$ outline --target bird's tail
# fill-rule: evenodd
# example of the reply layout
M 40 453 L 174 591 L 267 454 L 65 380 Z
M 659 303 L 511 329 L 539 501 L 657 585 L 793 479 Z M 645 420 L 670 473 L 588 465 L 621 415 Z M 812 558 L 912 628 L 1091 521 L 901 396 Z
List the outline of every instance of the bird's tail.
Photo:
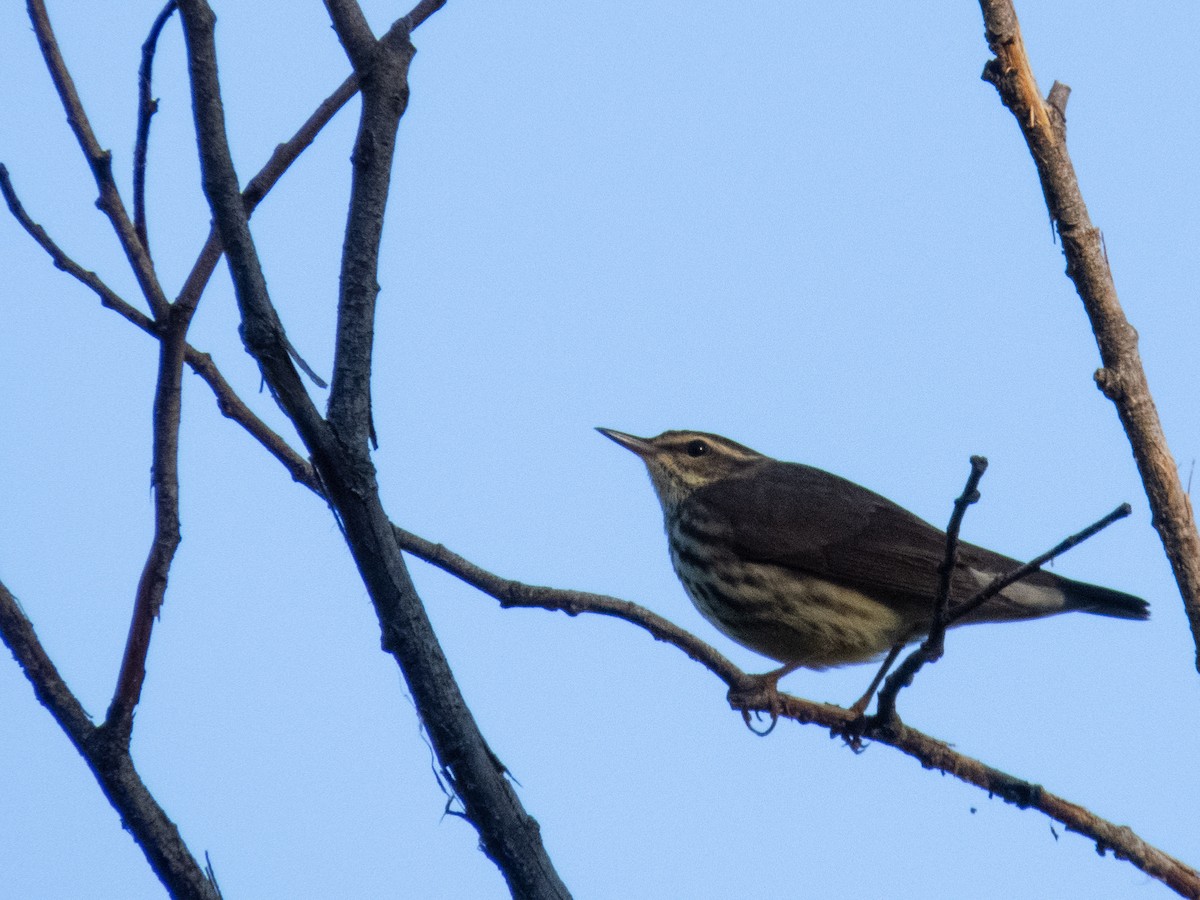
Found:
M 1129 594 L 1099 586 L 1067 579 L 1063 579 L 1066 591 L 1068 608 L 1099 615 L 1125 619 L 1144 620 L 1149 618 L 1149 605 L 1145 600 Z

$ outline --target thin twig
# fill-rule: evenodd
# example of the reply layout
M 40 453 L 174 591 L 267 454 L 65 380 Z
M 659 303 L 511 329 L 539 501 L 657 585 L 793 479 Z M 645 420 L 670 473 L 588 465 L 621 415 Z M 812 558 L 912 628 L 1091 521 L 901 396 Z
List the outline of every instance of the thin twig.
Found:
M 239 424 L 286 467 L 296 481 L 320 494 L 318 483 L 310 463 L 296 452 L 285 440 L 253 412 L 224 378 L 210 355 L 188 344 L 185 348 L 185 361 L 211 388 L 223 415 Z M 158 329 L 153 320 L 125 301 L 92 272 L 87 271 L 62 251 L 43 229 L 30 218 L 15 193 L 5 167 L 0 163 L 0 189 L 11 212 L 21 225 L 48 254 L 56 267 L 68 273 L 95 292 L 105 307 L 112 309 L 150 336 L 158 338 Z M 198 299 L 199 293 L 191 296 Z
M 938 570 L 939 580 L 929 637 L 926 642 L 930 646 L 931 662 L 942 655 L 947 619 L 947 612 L 950 596 L 950 588 L 957 561 L 961 525 L 968 507 L 979 501 L 978 485 L 987 468 L 987 459 L 981 456 L 972 456 L 970 460 L 971 470 L 962 494 L 956 499 L 946 533 L 946 548 L 943 560 Z
M 1022 39 L 1016 13 L 1010 0 L 980 0 L 989 48 L 996 57 L 984 67 L 983 78 L 995 86 L 1003 103 L 1015 116 L 1035 164 L 1049 213 L 1056 227 L 1067 262 L 1067 270 L 1086 309 L 1104 366 L 1094 374 L 1098 388 L 1114 403 L 1132 449 L 1152 512 L 1151 520 L 1160 537 L 1182 596 L 1196 649 L 1196 667 L 1200 671 L 1200 539 L 1192 509 L 1161 426 L 1138 350 L 1138 339 L 1119 302 L 1100 231 L 1091 222 L 1067 148 L 1065 120 L 1066 88 L 1051 92 L 1050 104 L 1042 101 Z
M 21 226 L 50 257 L 55 267 L 69 274 L 97 294 L 103 306 L 113 310 L 150 335 L 156 334 L 156 326 L 151 318 L 123 299 L 92 271 L 87 270 L 67 255 L 39 224 L 33 221 L 24 208 L 13 187 L 7 168 L 0 163 L 0 190 L 11 213 Z
M 144 296 L 156 318 L 165 314 L 167 301 L 145 248 L 139 238 L 122 200 L 112 175 L 111 153 L 101 147 L 92 129 L 60 50 L 42 0 L 27 0 L 27 9 L 46 65 L 66 113 L 68 122 L 85 156 L 99 191 L 97 205 L 108 217 Z
M 963 602 L 953 606 L 948 611 L 945 624 L 947 628 L 972 613 L 1011 585 L 1041 569 L 1043 565 L 1093 536 L 1116 521 L 1129 515 L 1131 511 L 1129 504 L 1123 504 L 1103 518 L 1065 539 L 1043 554 L 1003 575 L 995 577 L 987 586 Z M 914 677 L 924 665 L 937 659 L 930 648 L 932 634 L 901 663 L 887 680 L 879 694 L 875 719 L 880 725 L 896 721 L 895 704 L 899 691 L 912 684 Z
M 564 611 L 571 615 L 593 613 L 620 618 L 646 630 L 658 640 L 673 645 L 714 673 L 727 687 L 740 687 L 739 709 L 775 714 L 802 724 L 814 723 L 841 735 L 858 728 L 863 738 L 886 744 L 918 760 L 924 767 L 939 770 L 1022 808 L 1034 808 L 1095 842 L 1099 852 L 1108 850 L 1188 897 L 1200 896 L 1200 873 L 1142 840 L 1129 828 L 1116 825 L 1030 782 L 1013 777 L 955 750 L 951 746 L 899 722 L 881 723 L 874 717 L 864 720 L 839 707 L 764 689 L 708 644 L 638 604 L 603 595 L 529 585 L 506 579 L 487 571 L 442 546 L 395 527 L 396 538 L 404 550 L 466 582 L 499 601 L 503 607 L 520 606 Z
M 1008 587 L 1038 570 L 1047 563 L 1095 535 L 1115 522 L 1131 515 L 1132 509 L 1128 503 L 1124 503 L 1102 518 L 1079 532 L 1070 536 L 1049 550 L 1003 576 L 998 576 L 981 591 L 973 597 L 949 610 L 948 624 L 952 624 L 966 617 Z
M 944 651 L 945 632 L 951 621 L 947 614 L 953 577 L 957 562 L 960 529 L 968 507 L 979 500 L 978 485 L 987 468 L 988 462 L 983 456 L 971 456 L 971 470 L 961 495 L 955 500 L 950 520 L 947 527 L 943 560 L 938 569 L 939 579 L 932 613 L 930 629 L 926 638 L 884 685 L 884 689 L 879 693 L 876 716 L 878 721 L 892 721 L 895 717 L 895 703 L 900 689 L 912 683 L 916 673 L 923 665 L 940 659 Z M 905 644 L 901 641 L 894 645 L 864 696 L 851 708 L 862 712 L 868 707 L 873 692 L 883 680 Z M 858 735 L 851 735 L 853 742 L 858 743 Z
M 133 201 L 135 230 L 150 259 L 145 204 L 145 184 L 150 126 L 152 117 L 157 111 L 157 102 L 152 96 L 152 66 L 159 36 L 176 7 L 176 0 L 169 0 L 154 21 L 143 45 L 138 83 L 139 89 L 138 116 L 134 150 L 133 173 Z

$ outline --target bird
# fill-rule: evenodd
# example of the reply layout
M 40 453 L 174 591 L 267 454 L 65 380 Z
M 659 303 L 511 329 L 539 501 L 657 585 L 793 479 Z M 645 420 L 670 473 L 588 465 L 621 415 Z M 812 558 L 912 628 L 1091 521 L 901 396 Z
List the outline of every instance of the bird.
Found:
M 711 624 L 734 641 L 783 665 L 765 676 L 773 690 L 780 677 L 800 668 L 819 670 L 889 657 L 892 662 L 902 647 L 929 634 L 946 544 L 945 532 L 879 494 L 835 474 L 806 465 L 774 459 L 727 438 L 706 432 L 671 430 L 649 439 L 607 428 L 597 431 L 638 456 L 645 465 L 662 508 L 672 566 L 695 607 Z M 1037 570 L 952 624 L 1017 621 L 1076 611 L 1131 620 L 1147 620 L 1150 606 L 1137 596 Z M 960 541 L 951 583 L 951 609 L 1020 565 L 1018 561 L 979 546 Z M 886 664 L 864 697 L 851 708 L 861 715 L 883 676 Z

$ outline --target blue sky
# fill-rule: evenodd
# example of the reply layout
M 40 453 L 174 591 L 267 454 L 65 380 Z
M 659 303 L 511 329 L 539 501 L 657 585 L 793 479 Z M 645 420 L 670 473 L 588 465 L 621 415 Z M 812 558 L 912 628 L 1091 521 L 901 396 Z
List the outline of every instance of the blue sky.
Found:
M 881 12 L 868 4 L 485 4 L 453 1 L 419 31 L 384 243 L 374 394 L 380 483 L 394 521 L 507 577 L 635 599 L 704 637 L 752 672 L 770 664 L 717 635 L 692 608 L 670 570 L 657 504 L 640 464 L 591 429 L 600 424 L 644 435 L 679 427 L 720 432 L 766 453 L 836 471 L 943 525 L 976 452 L 992 462 L 962 535 L 1012 556 L 1031 557 L 1128 499 L 1135 514 L 1057 562 L 1055 571 L 1147 597 L 1154 615 L 1146 625 L 1084 616 L 954 632 L 947 656 L 900 698 L 906 721 L 989 763 L 1091 808 L 1195 866 L 1199 862 L 1195 651 L 1116 413 L 1091 382 L 1099 357 L 1052 235 L 1032 164 L 1012 118 L 978 76 L 988 55 L 974 3 L 927 3 Z M 820 730 L 784 723 L 765 741 L 746 732 L 715 677 L 620 621 L 509 610 L 416 561 L 412 571 L 472 708 L 577 897 L 1166 897 L 1165 888 L 1034 813 L 1019 811 L 878 745 L 857 756 Z M 218 413 L 206 386 L 186 376 L 181 469 L 184 538 L 153 647 L 133 744 L 139 769 L 196 854 L 208 852 L 229 897 L 503 897 L 506 889 L 467 825 L 444 813 L 426 745 L 395 665 L 380 652 L 376 619 L 329 512 Z M 149 423 L 156 348 L 58 271 L 6 215 L 0 218 L 0 417 L 1 577 L 18 596 L 64 676 L 95 716 L 107 705 L 151 528 Z M 1197 106 L 1189 73 L 1200 16 L 1192 3 L 1101 6 L 1067 1 L 1018 8 L 1039 84 L 1069 83 L 1069 144 L 1177 460 L 1188 479 L 1197 453 Z M 80 760 L 11 662 L 0 666 L 0 873 L 12 897 L 161 897 L 163 891 Z M 0 13 L 1 155 L 29 211 L 77 259 L 131 299 L 136 295 L 20 9 Z M 349 70 L 321 5 L 214 4 L 234 159 L 246 180 Z M 330 371 L 338 264 L 357 106 L 349 106 L 291 171 L 252 220 L 270 287 L 293 342 L 318 371 Z M 138 50 L 158 6 L 137 2 L 102 8 L 51 4 L 63 51 L 128 200 Z M 158 57 L 150 184 L 151 246 L 165 282 L 176 290 L 206 235 L 178 24 L 169 25 Z M 221 268 L 190 332 L 261 415 L 290 435 L 239 344 L 230 282 Z M 851 703 L 872 673 L 855 668 L 790 676 L 783 686 L 811 699 Z M 367 12 L 380 31 L 405 9 L 369 2 Z

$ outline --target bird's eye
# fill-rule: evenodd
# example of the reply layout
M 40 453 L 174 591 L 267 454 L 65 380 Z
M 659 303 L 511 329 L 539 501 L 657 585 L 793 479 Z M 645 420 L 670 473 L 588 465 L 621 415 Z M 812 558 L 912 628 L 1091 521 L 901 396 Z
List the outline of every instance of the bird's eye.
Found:
M 692 457 L 699 457 L 705 455 L 709 450 L 709 445 L 703 440 L 696 439 L 688 443 L 685 448 L 686 453 Z

